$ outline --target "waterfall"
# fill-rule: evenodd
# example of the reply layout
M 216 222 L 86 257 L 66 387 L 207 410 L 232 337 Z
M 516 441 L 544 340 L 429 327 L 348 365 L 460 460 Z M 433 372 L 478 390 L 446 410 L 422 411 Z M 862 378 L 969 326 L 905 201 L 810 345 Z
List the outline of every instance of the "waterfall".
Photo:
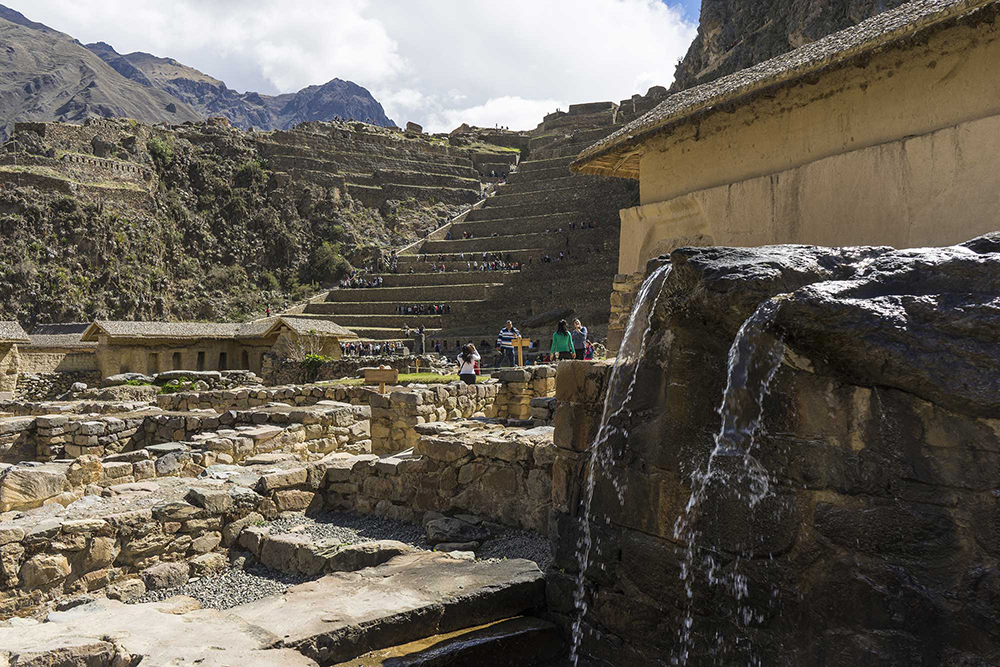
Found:
M 684 511 L 674 525 L 674 537 L 682 546 L 681 576 L 688 601 L 686 613 L 678 632 L 678 641 L 672 657 L 672 664 L 685 665 L 693 645 L 693 579 L 695 571 L 701 567 L 709 584 L 724 587 L 738 605 L 736 622 L 744 628 L 761 620 L 760 612 L 747 603 L 749 580 L 739 571 L 740 557 L 735 559 L 729 572 L 725 572 L 710 549 L 699 549 L 698 542 L 701 532 L 697 527 L 699 513 L 709 485 L 716 484 L 752 509 L 772 493 L 769 474 L 753 455 L 756 434 L 763 416 L 763 401 L 784 356 L 784 344 L 768 331 L 780 302 L 775 298 L 762 303 L 742 325 L 729 351 L 727 383 L 720 408 L 721 428 L 714 438 L 714 446 L 704 470 L 695 470 L 691 476 L 691 494 Z M 716 638 L 716 644 L 709 649 L 718 654 L 735 649 L 749 651 L 748 665 L 759 665 L 747 638 L 738 635 Z
M 634 303 L 621 345 L 610 373 L 604 400 L 601 419 L 594 441 L 588 451 L 585 488 L 581 518 L 583 533 L 577 545 L 578 571 L 574 596 L 576 616 L 572 626 L 571 664 L 577 665 L 579 648 L 582 637 L 582 622 L 587 610 L 585 598 L 585 572 L 589 561 L 592 542 L 590 523 L 590 514 L 596 480 L 595 475 L 598 461 L 610 456 L 602 448 L 612 434 L 628 432 L 610 423 L 627 413 L 636 381 L 638 367 L 644 353 L 650 327 L 649 322 L 650 315 L 655 309 L 663 284 L 670 272 L 671 264 L 664 264 L 655 270 L 643 283 Z

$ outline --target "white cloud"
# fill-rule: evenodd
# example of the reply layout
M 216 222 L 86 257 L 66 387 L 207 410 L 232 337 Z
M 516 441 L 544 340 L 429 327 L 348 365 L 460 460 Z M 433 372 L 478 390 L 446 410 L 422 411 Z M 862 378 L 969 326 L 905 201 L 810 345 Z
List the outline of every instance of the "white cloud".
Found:
M 369 88 L 398 124 L 412 119 L 431 131 L 449 130 L 462 122 L 523 128 L 534 127 L 545 113 L 570 102 L 624 99 L 653 85 L 670 85 L 677 60 L 683 55 L 695 33 L 695 26 L 683 20 L 681 12 L 658 0 L 378 0 L 167 0 L 138 2 L 131 0 L 4 0 L 33 20 L 40 21 L 86 42 L 107 41 L 122 53 L 138 50 L 171 57 L 225 81 L 234 89 L 268 93 L 289 92 L 339 76 Z

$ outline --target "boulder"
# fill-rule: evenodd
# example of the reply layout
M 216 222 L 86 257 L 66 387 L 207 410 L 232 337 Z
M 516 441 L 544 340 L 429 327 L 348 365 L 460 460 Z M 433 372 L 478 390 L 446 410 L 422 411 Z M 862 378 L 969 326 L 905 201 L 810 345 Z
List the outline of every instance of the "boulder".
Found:
M 432 545 L 436 545 L 440 543 L 457 543 L 482 542 L 490 537 L 489 530 L 483 526 L 474 524 L 454 517 L 445 517 L 428 521 L 425 526 L 427 542 Z
M 220 553 L 204 553 L 190 561 L 191 576 L 208 576 L 216 574 L 224 570 L 229 566 L 229 562 L 225 555 Z
M 146 586 L 140 578 L 129 578 L 112 583 L 108 585 L 105 592 L 108 598 L 116 600 L 120 600 L 127 603 L 136 600 L 146 593 Z
M 163 384 L 172 381 L 178 380 L 199 381 L 204 381 L 210 384 L 214 384 L 222 379 L 222 373 L 217 371 L 197 371 L 175 370 L 160 373 L 151 378 L 155 384 Z
M 153 383 L 153 377 L 139 373 L 123 373 L 115 375 L 109 376 L 103 379 L 100 384 L 101 388 L 124 385 L 129 382 L 136 382 L 145 384 L 149 384 Z
M 148 568 L 142 571 L 141 575 L 147 589 L 152 590 L 177 587 L 186 583 L 189 577 L 189 567 L 187 563 L 179 562 L 171 562 L 169 563 L 162 563 Z
M 22 584 L 26 589 L 45 588 L 57 583 L 70 574 L 71 568 L 66 556 L 59 554 L 38 554 L 27 560 L 21 568 L 20 573 Z
M 66 477 L 62 469 L 34 466 L 15 466 L 6 469 L 0 476 L 0 513 L 14 509 L 26 509 L 40 506 L 46 500 L 63 492 Z

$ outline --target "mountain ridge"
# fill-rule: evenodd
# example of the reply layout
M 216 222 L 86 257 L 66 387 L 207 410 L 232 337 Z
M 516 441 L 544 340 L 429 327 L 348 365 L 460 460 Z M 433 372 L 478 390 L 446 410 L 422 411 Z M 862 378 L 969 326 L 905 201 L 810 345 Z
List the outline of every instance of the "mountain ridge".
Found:
M 354 119 L 386 127 L 396 126 L 370 92 L 358 84 L 337 78 L 296 92 L 273 96 L 249 91 L 241 93 L 227 87 L 224 82 L 176 60 L 139 51 L 122 55 L 104 41 L 85 45 L 69 35 L 32 20 L 13 9 L 0 4 L 0 92 L 0 139 L 6 139 L 14 121 L 49 120 L 80 122 L 90 117 L 128 117 L 148 123 L 166 122 L 173 124 L 220 115 L 241 129 L 288 129 L 299 123 L 318 120 Z

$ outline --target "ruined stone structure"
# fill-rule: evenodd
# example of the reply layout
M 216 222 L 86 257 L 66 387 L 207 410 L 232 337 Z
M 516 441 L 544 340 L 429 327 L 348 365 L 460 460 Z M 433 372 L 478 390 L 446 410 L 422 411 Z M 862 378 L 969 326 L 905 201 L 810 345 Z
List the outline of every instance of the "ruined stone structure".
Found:
M 579 151 L 652 107 L 666 93 L 661 87 L 618 104 L 607 102 L 571 105 L 568 110 L 550 113 L 531 135 L 517 169 L 485 202 L 432 233 L 427 239 L 402 250 L 398 273 L 384 273 L 382 288 L 333 290 L 312 300 L 296 316 L 329 317 L 370 339 L 400 339 L 402 327 L 425 325 L 427 338 L 448 340 L 451 351 L 455 339 L 491 342 L 507 318 L 513 319 L 523 334 L 546 340 L 559 318 L 574 314 L 591 327 L 593 339 L 603 338 L 609 311 L 603 296 L 610 295 L 618 248 L 617 209 L 635 202 L 635 186 L 624 180 L 574 176 L 567 169 Z M 507 262 L 522 262 L 522 271 L 479 271 L 485 253 L 501 253 Z M 401 315 L 396 310 L 400 306 L 447 304 L 452 307 L 449 315 Z M 484 131 L 461 127 L 450 136 L 456 142 L 467 136 L 480 137 Z M 499 142 L 503 139 L 486 136 L 484 140 Z
M 950 244 L 993 229 L 1000 182 L 994 164 L 1000 112 L 995 65 L 1000 55 L 997 3 L 938 1 L 906 4 L 766 62 L 669 97 L 654 110 L 583 153 L 573 168 L 579 173 L 626 177 L 640 181 L 640 205 L 622 210 L 620 255 L 612 326 L 620 331 L 631 302 L 630 294 L 650 258 L 684 245 L 758 245 L 770 243 L 881 244 L 903 247 Z

